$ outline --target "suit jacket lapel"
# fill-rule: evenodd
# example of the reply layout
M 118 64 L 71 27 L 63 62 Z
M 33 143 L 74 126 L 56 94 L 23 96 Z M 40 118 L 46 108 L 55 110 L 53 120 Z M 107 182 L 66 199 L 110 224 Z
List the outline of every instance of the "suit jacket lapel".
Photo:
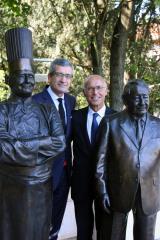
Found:
M 89 145 L 91 145 L 88 134 L 87 129 L 87 119 L 88 111 L 88 107 L 87 107 L 83 109 L 82 114 L 82 120 L 81 124 L 82 128 L 82 134 L 84 135 L 84 139 L 86 140 L 87 145 L 91 146 Z
M 121 128 L 133 143 L 138 149 L 139 147 L 136 137 L 134 129 L 133 124 L 130 119 L 126 111 L 123 111 L 123 115 L 121 117 L 120 122 L 120 126 Z
M 49 104 L 53 104 L 54 103 L 50 95 L 47 90 L 47 88 L 45 88 L 43 92 L 44 103 L 45 102 Z
M 149 113 L 147 113 L 147 117 L 145 126 L 143 135 L 142 140 L 141 148 L 143 148 L 152 137 L 154 124 L 154 121 L 151 120 L 151 117 Z
M 114 113 L 113 111 L 112 113 L 112 110 L 110 108 L 106 106 L 105 115 L 106 116 L 108 116 Z
M 70 128 L 70 126 L 71 120 L 70 122 L 71 118 L 70 120 L 71 116 L 71 114 L 70 103 L 66 95 L 64 95 L 64 100 L 66 112 L 67 121 L 67 125 L 66 134 L 67 136 Z

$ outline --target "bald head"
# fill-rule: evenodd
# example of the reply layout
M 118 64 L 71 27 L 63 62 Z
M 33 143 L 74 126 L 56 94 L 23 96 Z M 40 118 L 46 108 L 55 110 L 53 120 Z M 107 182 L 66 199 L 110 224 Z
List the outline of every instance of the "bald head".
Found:
M 92 81 L 93 82 L 97 80 L 102 82 L 102 83 L 106 88 L 107 90 L 107 84 L 105 78 L 101 77 L 103 76 L 97 75 L 90 75 L 87 77 L 86 78 L 84 81 L 84 91 L 87 87 L 88 84 L 90 84 L 88 83 Z
M 98 75 L 90 75 L 85 79 L 84 84 L 84 94 L 89 105 L 93 110 L 93 111 L 97 112 L 98 111 L 104 106 L 105 102 L 105 98 L 107 94 L 107 84 L 105 80 L 102 76 Z

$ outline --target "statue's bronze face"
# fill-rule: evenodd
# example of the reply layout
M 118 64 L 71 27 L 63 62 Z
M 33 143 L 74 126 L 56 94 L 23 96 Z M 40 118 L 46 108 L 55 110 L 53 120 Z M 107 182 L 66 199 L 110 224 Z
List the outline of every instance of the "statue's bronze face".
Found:
M 9 78 L 9 83 L 12 93 L 20 97 L 28 97 L 32 95 L 32 92 L 34 88 L 35 82 L 35 80 L 33 72 L 25 70 L 21 71 L 18 71 L 12 74 Z
M 136 117 L 141 117 L 148 111 L 149 103 L 149 92 L 147 88 L 144 86 L 138 85 L 134 87 L 131 92 L 126 98 L 125 104 L 127 108 L 129 113 Z

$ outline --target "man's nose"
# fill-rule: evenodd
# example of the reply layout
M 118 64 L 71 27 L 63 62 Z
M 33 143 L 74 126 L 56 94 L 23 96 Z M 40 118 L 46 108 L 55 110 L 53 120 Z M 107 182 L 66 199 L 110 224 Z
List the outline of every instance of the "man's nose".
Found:
M 142 106 L 145 102 L 143 96 L 141 96 L 140 99 L 140 103 Z
M 26 83 L 30 82 L 29 81 L 29 78 L 27 74 L 24 74 L 25 82 Z
M 61 78 L 61 82 L 66 82 L 67 80 L 67 78 L 64 74 Z
M 98 93 L 98 89 L 95 87 L 94 89 L 93 87 L 93 92 L 94 94 Z

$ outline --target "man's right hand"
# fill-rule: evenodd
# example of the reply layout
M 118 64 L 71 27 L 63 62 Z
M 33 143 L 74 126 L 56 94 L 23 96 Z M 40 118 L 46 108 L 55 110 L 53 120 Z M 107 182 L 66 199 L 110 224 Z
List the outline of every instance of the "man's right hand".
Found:
M 111 212 L 110 207 L 110 202 L 109 198 L 107 194 L 106 194 L 102 196 L 102 202 L 101 202 L 103 210 L 108 214 L 112 213 Z

